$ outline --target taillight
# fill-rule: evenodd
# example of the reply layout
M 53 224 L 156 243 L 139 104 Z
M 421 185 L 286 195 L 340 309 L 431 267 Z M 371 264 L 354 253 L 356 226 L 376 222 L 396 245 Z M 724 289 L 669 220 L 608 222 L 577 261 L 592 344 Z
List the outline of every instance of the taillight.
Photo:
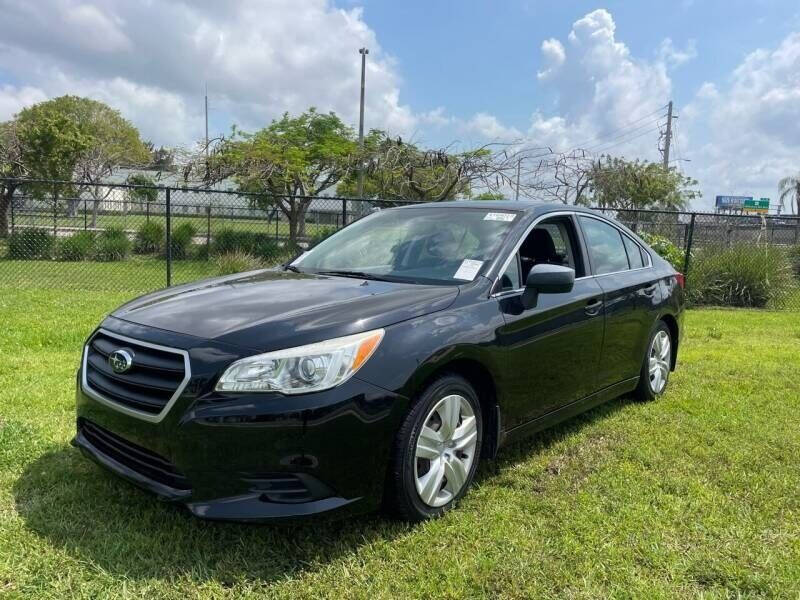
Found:
M 684 274 L 680 273 L 676 273 L 675 276 L 676 281 L 681 288 L 685 290 L 685 278 Z

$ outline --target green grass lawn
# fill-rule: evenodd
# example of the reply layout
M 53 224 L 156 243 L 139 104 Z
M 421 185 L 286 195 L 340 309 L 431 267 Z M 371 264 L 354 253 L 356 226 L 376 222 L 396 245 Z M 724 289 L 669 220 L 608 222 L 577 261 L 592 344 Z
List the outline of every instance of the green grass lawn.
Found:
M 132 293 L 4 288 L 0 288 L 0 547 L 0 596 L 12 598 L 232 598 L 258 594 L 270 597 L 454 598 L 613 597 L 798 597 L 800 586 L 800 314 L 735 310 L 698 310 L 688 313 L 686 338 L 668 394 L 656 403 L 640 404 L 621 398 L 523 443 L 504 449 L 496 461 L 482 465 L 476 485 L 457 510 L 436 521 L 412 527 L 373 516 L 286 526 L 251 526 L 202 522 L 101 470 L 68 445 L 74 429 L 73 385 L 81 344 L 98 320 Z

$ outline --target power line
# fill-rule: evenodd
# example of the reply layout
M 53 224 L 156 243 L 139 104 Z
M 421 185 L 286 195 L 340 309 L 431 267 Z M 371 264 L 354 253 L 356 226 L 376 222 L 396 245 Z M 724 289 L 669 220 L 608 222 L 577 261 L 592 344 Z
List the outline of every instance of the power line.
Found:
M 654 133 L 660 131 L 660 127 L 656 127 L 644 131 L 638 134 L 615 143 L 592 150 L 592 154 L 598 154 L 603 153 L 607 151 L 612 148 L 622 145 L 649 134 Z
M 578 149 L 583 147 L 592 142 L 606 138 L 610 135 L 626 129 L 658 113 L 662 113 L 666 106 L 665 105 L 635 120 L 610 131 L 605 132 L 578 144 L 572 149 Z M 653 122 L 663 117 L 665 115 L 661 114 L 652 121 Z M 635 130 L 641 126 L 637 126 Z
M 609 143 L 614 142 L 623 138 L 626 138 L 631 135 L 642 131 L 646 128 L 652 129 L 652 125 L 659 122 L 660 117 L 655 119 L 630 130 L 626 132 L 595 145 L 583 148 L 584 149 L 591 152 L 595 149 L 605 146 Z

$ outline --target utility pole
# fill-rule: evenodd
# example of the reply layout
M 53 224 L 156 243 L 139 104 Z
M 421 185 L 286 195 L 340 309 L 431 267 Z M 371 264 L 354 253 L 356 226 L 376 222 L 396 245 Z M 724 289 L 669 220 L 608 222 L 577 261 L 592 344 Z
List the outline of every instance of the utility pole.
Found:
M 361 76 L 360 99 L 359 137 L 359 148 L 360 152 L 358 172 L 358 177 L 357 194 L 358 198 L 363 198 L 364 188 L 364 166 L 363 161 L 364 139 L 364 115 L 365 93 L 365 74 L 366 56 L 369 50 L 365 47 L 358 49 L 361 56 Z
M 515 200 L 517 201 L 519 200 L 520 178 L 521 166 L 522 158 L 519 158 L 517 162 L 516 184 L 515 195 Z
M 664 150 L 663 157 L 663 164 L 664 170 L 669 170 L 669 162 L 670 148 L 672 133 L 673 107 L 673 101 L 670 101 L 668 105 L 668 110 Z
M 205 124 L 205 151 L 206 159 L 208 156 L 209 137 L 208 132 L 208 105 L 207 82 L 205 85 L 204 106 Z

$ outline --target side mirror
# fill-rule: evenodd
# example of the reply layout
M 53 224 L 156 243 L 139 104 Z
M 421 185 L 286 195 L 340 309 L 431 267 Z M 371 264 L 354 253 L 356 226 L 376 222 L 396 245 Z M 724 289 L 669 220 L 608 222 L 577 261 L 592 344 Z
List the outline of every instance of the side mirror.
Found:
M 559 265 L 539 264 L 533 266 L 527 277 L 522 298 L 523 307 L 527 308 L 536 307 L 539 293 L 567 293 L 573 289 L 575 277 L 575 271 L 571 268 Z

